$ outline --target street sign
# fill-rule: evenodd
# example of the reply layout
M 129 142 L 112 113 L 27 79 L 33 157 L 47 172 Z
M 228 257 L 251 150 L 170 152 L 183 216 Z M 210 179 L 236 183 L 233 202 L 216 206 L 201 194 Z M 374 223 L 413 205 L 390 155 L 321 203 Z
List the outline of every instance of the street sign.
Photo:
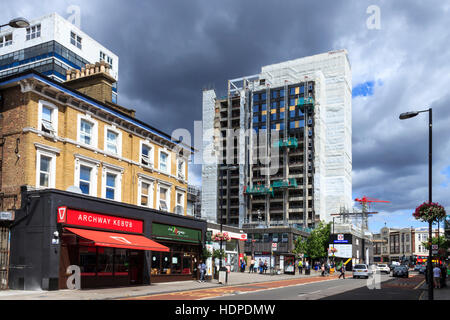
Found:
M 432 254 L 435 255 L 439 254 L 438 253 L 438 250 L 432 250 Z
M 432 245 L 432 250 L 437 250 L 438 249 L 438 245 Z
M 272 250 L 277 250 L 277 243 L 272 243 Z

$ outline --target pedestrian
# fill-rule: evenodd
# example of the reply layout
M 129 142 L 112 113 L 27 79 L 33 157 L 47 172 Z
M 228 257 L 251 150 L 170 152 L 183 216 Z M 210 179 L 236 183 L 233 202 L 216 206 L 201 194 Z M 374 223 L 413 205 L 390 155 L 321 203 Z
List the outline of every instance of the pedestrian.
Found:
M 325 276 L 325 265 L 326 264 L 322 263 L 321 268 L 321 276 Z
M 255 272 L 254 271 L 254 269 L 255 265 L 254 267 L 255 261 L 253 257 L 252 256 L 249 269 L 249 273 Z
M 264 274 L 265 274 L 268 268 L 267 260 L 265 260 L 264 263 L 263 267 L 264 269 Z
M 341 268 L 340 266 L 340 271 L 339 280 L 342 276 L 344 280 L 345 278 L 345 270 L 346 272 L 345 268 L 345 264 L 342 264 Z
M 206 265 L 202 260 L 200 260 L 200 264 L 199 264 L 198 268 L 200 271 L 200 278 L 199 282 L 205 282 Z
M 310 268 L 309 263 L 310 262 L 306 261 L 305 266 L 305 275 L 308 274 L 309 268 Z
M 299 260 L 298 265 L 299 274 L 302 274 L 303 267 L 303 263 L 302 260 Z
M 246 264 L 244 259 L 242 259 L 241 267 L 241 271 L 244 272 L 245 272 Z
M 259 265 L 258 263 L 259 267 L 259 273 L 262 274 L 263 272 L 263 263 L 261 259 L 259 259 Z
M 446 284 L 447 270 L 447 266 L 445 262 L 442 264 L 441 271 L 441 288 L 443 288 L 447 286 Z
M 441 269 L 440 269 L 436 264 L 433 270 L 434 286 L 436 288 L 440 288 Z

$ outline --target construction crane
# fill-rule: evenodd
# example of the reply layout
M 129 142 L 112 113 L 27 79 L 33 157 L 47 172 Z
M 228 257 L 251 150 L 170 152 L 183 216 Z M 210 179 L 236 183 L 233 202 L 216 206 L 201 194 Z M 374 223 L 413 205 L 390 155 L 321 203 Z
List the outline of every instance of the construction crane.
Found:
M 360 203 L 362 207 L 361 216 L 362 219 L 361 224 L 362 222 L 361 229 L 363 230 L 367 230 L 368 228 L 368 214 L 375 214 L 378 212 L 369 212 L 369 209 L 372 203 L 390 203 L 390 201 L 381 200 L 364 196 L 361 198 L 356 198 L 355 201 Z

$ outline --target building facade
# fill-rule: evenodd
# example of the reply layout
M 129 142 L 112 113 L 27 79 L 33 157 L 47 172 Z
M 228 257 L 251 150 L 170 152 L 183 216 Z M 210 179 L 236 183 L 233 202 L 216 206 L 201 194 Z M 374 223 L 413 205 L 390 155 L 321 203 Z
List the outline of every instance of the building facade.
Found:
M 0 188 L 2 212 L 10 212 L 25 215 L 30 213 L 23 210 L 29 200 L 28 192 L 51 189 L 68 191 L 72 194 L 114 203 L 117 207 L 99 208 L 98 214 L 121 217 L 122 205 L 134 206 L 133 220 L 148 221 L 146 215 L 158 212 L 166 212 L 174 216 L 183 217 L 187 215 L 188 159 L 193 149 L 174 139 L 169 135 L 137 119 L 134 111 L 111 102 L 112 83 L 116 80 L 109 75 L 109 66 L 105 61 L 79 69 L 68 70 L 65 83 L 60 83 L 33 70 L 29 70 L 0 80 L 0 100 L 1 116 L 0 120 L 1 174 Z M 26 265 L 29 252 L 16 243 L 28 238 L 31 231 L 21 224 L 25 222 L 16 216 L 5 224 L 11 233 L 11 261 L 16 265 Z M 195 234 L 195 248 L 188 249 L 190 253 L 197 252 L 195 259 L 199 258 L 199 245 L 206 229 L 197 222 L 190 224 L 182 220 L 170 222 L 177 231 L 186 228 L 180 234 Z M 138 234 L 153 237 L 156 229 L 161 231 L 158 239 L 164 241 L 171 252 L 185 252 L 182 246 L 177 245 L 162 230 L 173 227 L 152 225 L 146 229 L 140 229 Z M 169 263 L 182 259 L 160 256 L 151 269 L 156 279 L 160 276 L 168 276 Z M 41 221 L 35 225 L 41 228 L 56 224 L 55 204 L 50 214 L 41 217 L 53 221 Z M 96 215 L 88 205 L 78 201 L 74 209 Z M 19 287 L 23 287 L 16 273 L 8 277 Z M 161 259 L 166 262 L 159 268 L 155 265 Z M 67 229 L 65 224 L 59 233 L 65 234 Z M 42 288 L 55 288 L 46 282 Z
M 29 69 L 33 69 L 57 81 L 62 82 L 66 80 L 66 70 L 74 68 L 81 70 L 87 64 L 94 64 L 100 61 L 106 61 L 110 66 L 110 75 L 117 81 L 113 84 L 112 101 L 117 103 L 117 85 L 119 70 L 119 59 L 114 53 L 93 39 L 77 27 L 56 13 L 53 13 L 30 21 L 30 27 L 23 29 L 16 29 L 8 27 L 0 29 L 0 78 L 23 72 Z
M 342 50 L 303 58 L 263 67 L 260 74 L 228 81 L 228 93 L 227 97 L 217 98 L 215 90 L 204 90 L 203 103 L 204 162 L 202 175 L 203 185 L 202 216 L 210 221 L 221 221 L 225 224 L 242 227 L 257 226 L 261 215 L 268 226 L 292 226 L 306 229 L 314 227 L 319 220 L 330 221 L 330 214 L 338 212 L 341 207 L 351 208 L 351 71 L 346 51 Z
M 429 231 L 428 227 L 416 228 L 400 228 L 402 229 L 385 227 L 380 230 L 380 233 L 374 234 L 374 238 L 376 243 L 374 252 L 375 262 L 389 263 L 394 261 L 398 262 L 412 264 L 421 263 L 428 257 L 429 252 L 422 243 L 428 241 L 429 235 Z M 433 237 L 438 237 L 439 229 L 433 229 Z M 443 230 L 441 230 L 441 235 L 443 234 Z
M 201 187 L 196 186 L 192 185 L 188 185 L 187 198 L 187 207 L 186 212 L 188 216 L 193 216 L 197 218 L 201 218 Z

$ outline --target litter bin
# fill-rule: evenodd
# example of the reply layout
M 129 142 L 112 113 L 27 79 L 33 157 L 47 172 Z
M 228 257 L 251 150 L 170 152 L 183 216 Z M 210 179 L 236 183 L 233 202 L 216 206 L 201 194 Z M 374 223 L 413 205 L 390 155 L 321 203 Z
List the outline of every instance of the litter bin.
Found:
M 221 267 L 223 268 L 219 269 L 219 273 L 218 282 L 222 284 L 227 284 L 228 280 L 228 269 L 225 267 Z
M 308 268 L 309 269 L 305 269 L 305 275 L 310 275 L 310 269 Z

